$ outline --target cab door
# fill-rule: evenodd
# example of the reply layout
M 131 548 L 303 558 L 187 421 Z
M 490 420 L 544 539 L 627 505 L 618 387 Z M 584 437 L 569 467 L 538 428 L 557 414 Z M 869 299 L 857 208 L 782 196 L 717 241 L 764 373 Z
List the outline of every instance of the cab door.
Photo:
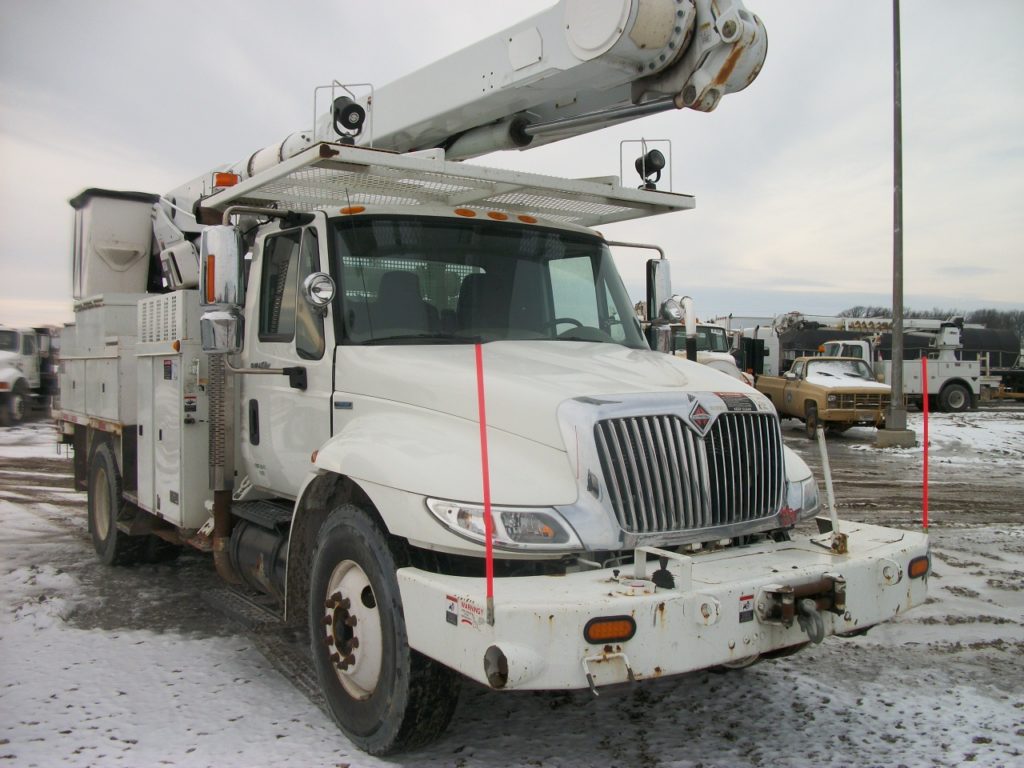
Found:
M 805 361 L 799 360 L 793 364 L 790 370 L 784 378 L 785 382 L 783 389 L 783 395 L 786 411 L 794 415 L 803 415 L 804 410 L 801 389 L 805 373 Z M 794 376 L 788 376 L 789 372 Z
M 256 240 L 246 305 L 247 329 L 242 361 L 247 371 L 291 369 L 291 374 L 248 372 L 238 377 L 240 389 L 240 462 L 253 485 L 280 496 L 295 497 L 311 465 L 311 456 L 331 435 L 334 341 L 331 308 L 324 312 L 311 306 L 303 297 L 302 286 L 306 277 L 314 272 L 329 271 L 325 218 L 319 214 L 313 223 L 303 227 L 273 228 Z

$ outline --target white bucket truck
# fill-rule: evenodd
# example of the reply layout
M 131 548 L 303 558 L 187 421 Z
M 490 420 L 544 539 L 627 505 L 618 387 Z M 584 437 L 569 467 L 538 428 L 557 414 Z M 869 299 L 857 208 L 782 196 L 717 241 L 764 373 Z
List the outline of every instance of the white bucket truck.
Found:
M 62 420 L 66 440 L 74 445 L 76 481 L 88 490 L 89 526 L 100 559 L 113 565 L 152 555 L 154 542 L 209 550 L 223 579 L 277 597 L 283 619 L 306 624 L 322 691 L 339 725 L 358 746 L 377 755 L 412 748 L 437 736 L 450 721 L 463 676 L 497 689 L 593 689 L 789 653 L 825 636 L 858 634 L 926 599 L 928 541 L 925 535 L 827 519 L 819 536 L 795 535 L 793 526 L 820 511 L 816 482 L 804 462 L 783 446 L 776 412 L 760 393 L 709 367 L 650 351 L 597 225 L 692 208 L 689 196 L 471 166 L 446 159 L 565 137 L 663 108 L 712 109 L 723 94 L 744 87 L 761 68 L 764 28 L 740 3 L 625 1 L 596 4 L 568 1 L 362 100 L 339 97 L 319 126 L 161 197 L 90 190 L 76 198 L 76 323 L 67 329 Z

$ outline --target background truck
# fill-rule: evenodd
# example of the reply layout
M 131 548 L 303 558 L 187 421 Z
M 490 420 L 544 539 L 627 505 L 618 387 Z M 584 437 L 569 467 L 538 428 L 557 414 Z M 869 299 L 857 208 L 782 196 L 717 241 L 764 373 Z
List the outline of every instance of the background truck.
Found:
M 785 373 L 799 357 L 823 354 L 834 356 L 853 356 L 866 360 L 885 383 L 891 384 L 891 318 L 857 318 L 809 315 L 793 312 L 773 318 L 770 324 L 744 328 L 736 336 L 734 344 L 744 370 L 750 369 L 757 375 L 779 376 Z M 998 386 L 999 377 L 985 375 L 984 356 L 976 350 L 969 355 L 965 353 L 962 341 L 964 331 L 980 332 L 978 328 L 965 328 L 961 317 L 948 320 L 910 319 L 904 320 L 904 396 L 907 403 L 920 406 L 923 394 L 921 357 L 928 359 L 928 388 L 931 405 L 937 410 L 960 411 L 974 406 L 984 386 Z
M 323 695 L 340 728 L 361 748 L 377 755 L 414 747 L 438 736 L 451 718 L 463 676 L 496 690 L 589 689 L 716 666 L 742 666 L 836 635 L 858 634 L 926 599 L 927 536 L 835 521 L 820 537 L 796 536 L 792 526 L 819 511 L 817 485 L 806 464 L 783 446 L 777 415 L 765 397 L 732 377 L 649 349 L 598 225 L 692 208 L 691 197 L 595 180 L 570 180 L 468 165 L 449 158 L 552 140 L 666 108 L 712 109 L 723 95 L 753 81 L 765 54 L 764 28 L 739 2 L 610 2 L 566 2 L 359 100 L 341 86 L 317 126 L 160 196 L 90 189 L 75 198 L 75 323 L 66 329 L 61 420 L 64 439 L 74 446 L 76 483 L 88 492 L 89 531 L 103 563 L 126 563 L 151 555 L 153 541 L 208 550 L 221 577 L 275 606 L 283 620 L 305 627 Z
M 903 386 L 906 402 L 921 407 L 925 389 L 921 360 L 926 359 L 927 387 L 930 408 L 947 412 L 960 412 L 976 406 L 983 380 L 980 362 L 960 360 L 962 323 L 961 319 L 944 322 L 935 321 L 907 320 L 905 329 L 908 335 L 916 336 L 919 343 L 915 346 L 912 341 L 903 363 Z M 826 341 L 822 346 L 823 354 L 855 357 L 869 362 L 884 383 L 892 380 L 892 359 L 884 359 L 880 336 L 875 334 L 866 338 Z M 927 342 L 927 347 L 919 346 L 922 340 Z
M 56 348 L 49 328 L 11 328 L 0 326 L 0 424 L 19 423 L 24 419 L 32 406 L 46 407 L 56 388 Z
M 825 356 L 797 358 L 788 371 L 781 376 L 758 376 L 755 387 L 768 397 L 781 415 L 804 420 L 808 437 L 813 439 L 820 424 L 834 432 L 842 432 L 853 426 L 861 425 L 877 427 L 884 425 L 885 412 L 890 402 L 890 386 L 878 382 L 870 366 L 862 359 Z

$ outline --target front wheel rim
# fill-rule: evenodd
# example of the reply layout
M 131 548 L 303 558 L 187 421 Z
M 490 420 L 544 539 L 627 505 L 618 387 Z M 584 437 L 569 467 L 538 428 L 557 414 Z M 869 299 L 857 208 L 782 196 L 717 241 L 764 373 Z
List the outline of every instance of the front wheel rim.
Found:
M 373 694 L 379 684 L 383 665 L 383 632 L 379 606 L 368 576 L 358 564 L 350 560 L 344 560 L 335 567 L 327 584 L 323 621 L 325 633 L 324 641 L 327 645 L 332 667 L 340 683 L 348 695 L 358 701 L 366 700 Z

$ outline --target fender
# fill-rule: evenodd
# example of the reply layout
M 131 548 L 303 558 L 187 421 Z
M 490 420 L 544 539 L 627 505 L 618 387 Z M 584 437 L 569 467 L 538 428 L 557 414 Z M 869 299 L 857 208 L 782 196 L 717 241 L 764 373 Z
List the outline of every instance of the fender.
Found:
M 334 506 L 350 500 L 376 512 L 382 529 L 422 547 L 467 553 L 482 548 L 453 534 L 431 517 L 422 500 L 428 496 L 464 501 L 482 502 L 479 423 L 438 412 L 385 401 L 366 399 L 358 401 L 357 416 L 321 447 L 297 497 L 289 535 L 286 583 L 285 616 L 302 620 L 308 587 L 308 567 L 315 549 L 318 531 Z M 575 503 L 578 487 L 566 452 L 493 428 L 487 429 L 493 503 L 516 506 L 549 506 Z

